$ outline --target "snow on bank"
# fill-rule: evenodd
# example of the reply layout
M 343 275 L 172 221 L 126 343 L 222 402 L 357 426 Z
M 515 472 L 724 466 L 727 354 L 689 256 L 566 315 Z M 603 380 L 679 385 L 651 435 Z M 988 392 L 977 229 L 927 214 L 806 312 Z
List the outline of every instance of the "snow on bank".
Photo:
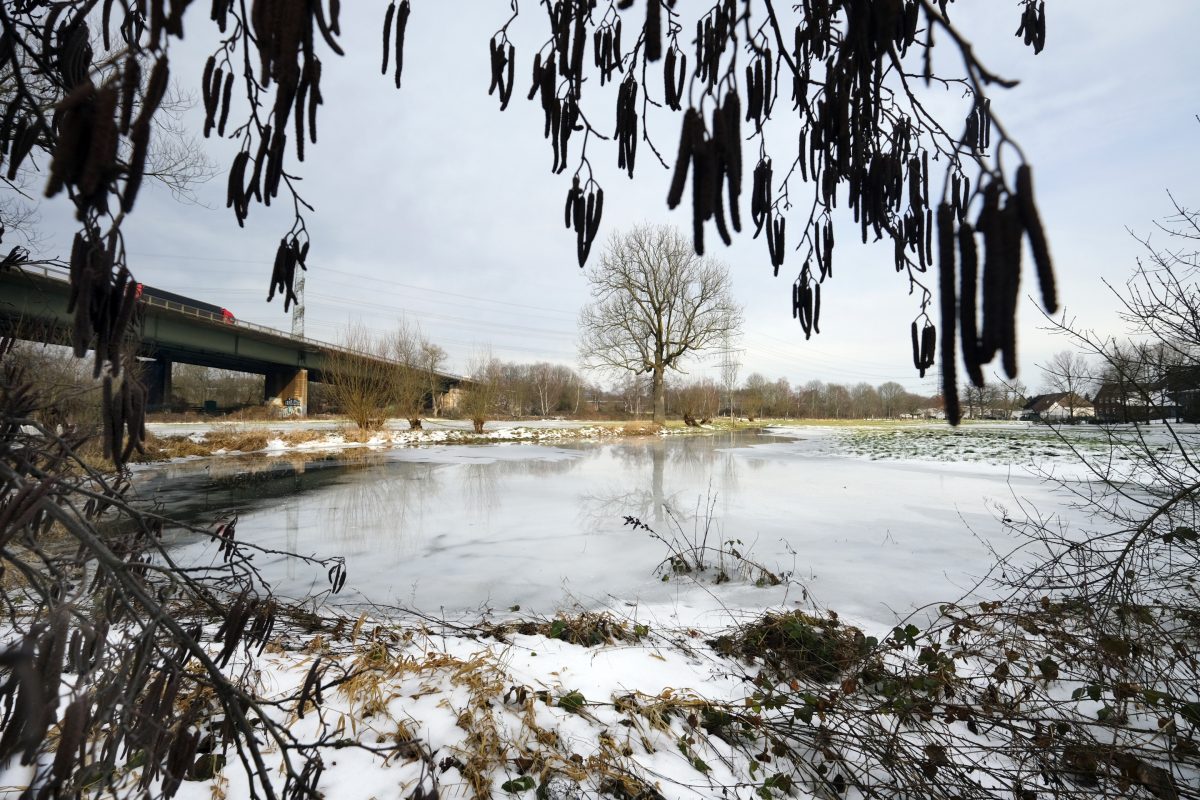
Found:
M 559 798 L 591 797 L 608 776 L 655 789 L 663 798 L 720 796 L 720 787 L 745 783 L 750 760 L 716 738 L 705 737 L 686 753 L 678 746 L 691 729 L 686 718 L 710 703 L 741 703 L 749 694 L 745 682 L 720 665 L 697 631 L 679 633 L 683 642 L 630 620 L 616 623 L 637 640 L 587 647 L 543 635 L 509 631 L 494 637 L 433 626 L 410 627 L 372 621 L 361 625 L 350 643 L 316 636 L 297 650 L 274 648 L 257 662 L 266 696 L 296 692 L 317 656 L 329 667 L 328 677 L 355 670 L 360 677 L 327 694 L 323 712 L 292 720 L 292 732 L 303 741 L 317 739 L 321 724 L 342 730 L 342 736 L 319 752 L 325 768 L 320 787 L 325 797 L 340 799 L 406 797 L 435 785 L 441 798 L 534 796 L 533 787 L 547 782 Z M 229 798 L 249 797 L 249 783 L 243 767 L 232 759 L 216 780 L 185 782 L 179 798 L 209 800 L 217 791 Z M 347 739 L 373 746 L 412 743 L 390 758 L 345 746 Z M 522 774 L 531 775 L 529 789 L 519 789 Z
M 168 457 L 189 457 L 238 453 L 261 453 L 277 455 L 295 452 L 332 451 L 359 448 L 377 449 L 435 444 L 483 444 L 505 442 L 551 442 L 573 440 L 590 441 L 615 437 L 667 433 L 641 424 L 606 424 L 551 420 L 518 423 L 506 422 L 489 422 L 482 433 L 475 433 L 469 421 L 429 420 L 422 429 L 400 429 L 394 426 L 371 432 L 365 432 L 342 424 L 323 421 L 288 423 L 237 422 L 233 423 L 148 423 L 147 432 L 156 439 L 151 446 L 151 457 L 155 446 Z

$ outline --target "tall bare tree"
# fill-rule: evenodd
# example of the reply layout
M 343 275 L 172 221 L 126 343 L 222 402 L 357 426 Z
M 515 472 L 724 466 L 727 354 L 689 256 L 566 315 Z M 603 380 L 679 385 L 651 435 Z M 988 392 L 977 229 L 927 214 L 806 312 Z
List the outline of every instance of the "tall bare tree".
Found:
M 738 376 L 741 366 L 739 351 L 734 349 L 734 340 L 732 335 L 727 334 L 723 339 L 722 346 L 722 359 L 720 367 L 721 384 L 725 391 L 725 396 L 729 406 L 729 414 L 731 421 L 734 417 L 734 393 L 738 383 Z
M 433 344 L 426 338 L 417 324 L 403 319 L 387 340 L 390 357 L 398 364 L 391 374 L 393 381 L 392 399 L 398 413 L 408 421 L 411 429 L 422 428 L 421 416 L 426 407 L 426 396 L 435 397 L 438 379 L 437 369 L 444 354 L 438 346 Z
M 529 373 L 530 380 L 535 390 L 538 413 L 543 417 L 548 416 L 555 411 L 563 400 L 565 394 L 574 379 L 574 373 L 570 368 L 545 362 L 539 362 L 530 366 Z
M 690 243 L 674 227 L 642 225 L 611 237 L 599 264 L 587 270 L 592 300 L 581 310 L 579 350 L 582 362 L 590 368 L 651 374 L 654 422 L 663 423 L 666 417 L 664 379 L 666 369 L 678 369 L 682 359 L 710 348 L 741 327 L 742 309 L 732 300 L 728 271 L 722 263 L 695 255 Z
M 349 323 L 342 337 L 342 347 L 328 350 L 325 377 L 330 399 L 359 429 L 372 430 L 381 428 L 386 419 L 386 411 L 394 396 L 396 381 L 393 371 L 384 364 L 389 361 L 390 347 L 387 341 L 374 335 L 363 323 Z
M 421 368 L 429 382 L 428 386 L 431 400 L 432 411 L 436 417 L 441 415 L 443 398 L 441 391 L 439 374 L 443 367 L 447 357 L 444 349 L 434 343 L 426 341 L 421 345 Z
M 503 366 L 499 360 L 494 357 L 489 349 L 485 348 L 474 353 L 469 359 L 467 380 L 459 406 L 460 410 L 472 421 L 475 433 L 482 433 L 486 422 L 495 411 L 501 389 L 503 373 Z
M 694 426 L 708 421 L 715 417 L 719 409 L 721 400 L 721 387 L 710 378 L 703 378 L 680 385 L 674 392 L 677 410 L 688 426 Z
M 883 416 L 894 419 L 900 412 L 900 401 L 905 393 L 904 386 L 894 381 L 889 381 L 880 385 L 877 390 Z
M 748 419 L 752 422 L 762 416 L 768 403 L 769 385 L 767 378 L 760 373 L 755 372 L 747 376 L 741 395 L 741 406 Z
M 1077 408 L 1081 405 L 1084 393 L 1093 382 L 1091 367 L 1086 357 L 1081 353 L 1070 350 L 1063 350 L 1053 355 L 1047 364 L 1042 366 L 1047 386 L 1064 395 L 1062 403 L 1068 410 L 1069 418 L 1074 419 Z

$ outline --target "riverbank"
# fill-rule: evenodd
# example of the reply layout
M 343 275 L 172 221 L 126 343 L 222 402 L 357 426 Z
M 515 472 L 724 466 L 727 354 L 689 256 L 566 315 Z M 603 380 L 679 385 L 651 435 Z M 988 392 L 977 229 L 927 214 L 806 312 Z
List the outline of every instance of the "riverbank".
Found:
M 320 788 L 326 798 L 524 798 L 540 800 L 710 798 L 958 797 L 1092 797 L 1101 794 L 1163 798 L 1194 798 L 1198 753 L 1188 746 L 1197 724 L 1193 702 L 1148 689 L 1115 702 L 1093 682 L 1094 638 L 1077 606 L 1027 597 L 968 607 L 945 605 L 927 628 L 902 623 L 880 641 L 827 611 L 776 609 L 717 628 L 659 627 L 652 609 L 463 623 L 412 617 L 325 619 L 321 630 L 271 647 L 254 663 L 255 689 L 267 702 L 301 695 L 306 681 L 327 682 L 319 715 L 278 714 L 296 740 L 319 743 L 309 751 L 323 766 Z M 179 798 L 249 797 L 249 772 L 229 754 L 216 774 L 184 782 Z M 1125 672 L 1138 658 L 1110 653 L 1101 668 Z M 1136 735 L 1138 717 L 1159 719 L 1155 741 Z M 267 765 L 274 768 L 279 754 L 268 747 Z
M 200 457 L 238 453 L 283 453 L 291 451 L 332 451 L 354 448 L 383 448 L 452 444 L 489 444 L 501 442 L 554 443 L 575 440 L 594 441 L 618 437 L 670 436 L 755 431 L 771 428 L 811 428 L 835 431 L 902 431 L 920 428 L 949 428 L 942 422 L 922 420 L 880 420 L 716 419 L 691 427 L 678 420 L 669 420 L 663 425 L 645 421 L 530 420 L 487 422 L 483 433 L 475 433 L 469 420 L 425 419 L 421 429 L 411 429 L 405 420 L 391 420 L 377 431 L 362 431 L 343 419 L 302 420 L 173 421 L 147 423 L 146 453 L 139 460 L 152 462 L 176 458 Z M 1009 427 L 1027 427 L 1026 423 L 1012 423 Z
M 424 445 L 473 444 L 492 444 L 502 442 L 553 442 L 661 435 L 674 432 L 669 428 L 641 422 L 578 422 L 572 421 L 492 422 L 480 433 L 475 433 L 470 421 L 426 420 L 421 429 L 410 429 L 404 421 L 395 421 L 379 430 L 365 431 L 339 421 L 148 423 L 145 461 L 244 453 L 283 453 L 291 451 L 332 451 L 356 448 L 380 449 Z

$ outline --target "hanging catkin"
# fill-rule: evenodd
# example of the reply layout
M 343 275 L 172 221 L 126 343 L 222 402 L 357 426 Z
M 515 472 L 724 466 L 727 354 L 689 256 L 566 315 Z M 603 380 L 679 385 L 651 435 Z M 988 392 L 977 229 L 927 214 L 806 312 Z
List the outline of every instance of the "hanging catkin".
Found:
M 970 223 L 961 223 L 957 233 L 960 259 L 961 285 L 959 296 L 960 310 L 959 316 L 963 359 L 969 379 L 975 386 L 982 387 L 985 383 L 980 365 L 976 310 L 978 263 L 974 232 Z
M 952 207 L 944 202 L 937 207 L 938 236 L 939 298 L 941 317 L 942 338 L 941 362 L 942 372 L 942 391 L 947 421 L 954 426 L 960 422 L 961 414 L 957 392 L 955 337 L 957 312 L 956 297 L 954 214 Z
M 1016 194 L 1022 227 L 1028 237 L 1038 277 L 1043 307 L 1048 314 L 1055 314 L 1058 308 L 1054 275 L 1048 245 L 1038 213 L 1033 193 L 1031 169 L 1026 163 L 1018 167 L 1016 174 Z

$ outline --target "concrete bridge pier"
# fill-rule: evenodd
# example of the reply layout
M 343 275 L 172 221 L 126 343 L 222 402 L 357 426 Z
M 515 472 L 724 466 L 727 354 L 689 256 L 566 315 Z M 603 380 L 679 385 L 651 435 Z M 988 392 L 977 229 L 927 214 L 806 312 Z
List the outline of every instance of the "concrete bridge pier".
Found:
M 147 405 L 150 410 L 158 410 L 170 403 L 172 392 L 172 362 L 165 359 L 158 359 L 151 361 L 142 361 L 143 379 L 147 392 Z
M 308 414 L 308 370 L 301 368 L 284 368 L 266 373 L 264 385 L 264 400 L 271 405 L 281 407 L 285 415 L 304 417 Z

